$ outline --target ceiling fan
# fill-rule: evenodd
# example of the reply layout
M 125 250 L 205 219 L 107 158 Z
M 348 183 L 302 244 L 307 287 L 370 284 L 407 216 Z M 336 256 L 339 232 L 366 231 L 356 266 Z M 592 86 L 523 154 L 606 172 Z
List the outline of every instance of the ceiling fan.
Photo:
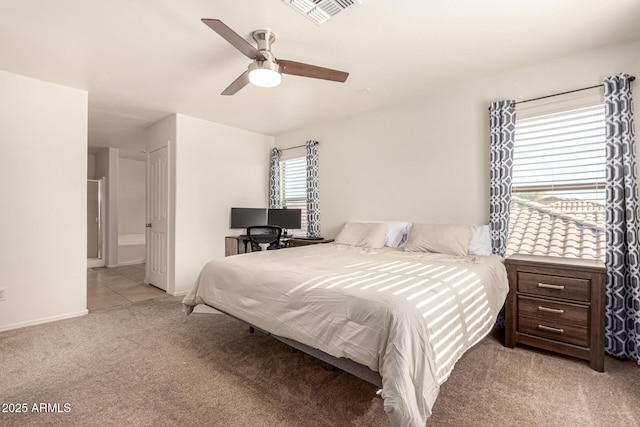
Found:
M 281 73 L 340 82 L 345 82 L 349 74 L 345 72 L 288 60 L 277 60 L 271 52 L 270 47 L 275 41 L 275 34 L 268 30 L 257 30 L 252 33 L 252 37 L 259 44 L 257 49 L 221 21 L 217 19 L 202 19 L 202 21 L 247 57 L 253 60 L 246 71 L 234 80 L 220 95 L 233 95 L 250 82 L 257 86 L 268 87 L 275 87 L 281 82 Z

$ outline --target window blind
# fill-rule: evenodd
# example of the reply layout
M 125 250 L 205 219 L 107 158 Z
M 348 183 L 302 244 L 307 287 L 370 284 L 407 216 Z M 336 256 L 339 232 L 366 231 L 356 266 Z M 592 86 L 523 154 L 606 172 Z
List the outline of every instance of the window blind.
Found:
M 306 157 L 297 157 L 280 161 L 281 183 L 281 198 L 283 207 L 301 209 L 302 219 L 301 230 L 307 230 L 307 195 L 306 172 Z
M 516 124 L 514 151 L 513 192 L 537 191 L 603 189 L 606 177 L 605 160 L 604 105 L 598 105 L 564 112 L 518 120 Z

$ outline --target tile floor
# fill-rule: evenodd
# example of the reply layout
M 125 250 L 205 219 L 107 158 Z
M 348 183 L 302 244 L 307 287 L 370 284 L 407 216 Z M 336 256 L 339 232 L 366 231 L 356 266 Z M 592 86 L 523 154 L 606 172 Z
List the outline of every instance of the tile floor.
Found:
M 153 286 L 144 283 L 145 264 L 138 264 L 109 268 L 89 268 L 87 272 L 87 309 L 92 310 L 100 309 L 122 305 L 129 304 L 143 300 L 166 296 L 166 292 Z

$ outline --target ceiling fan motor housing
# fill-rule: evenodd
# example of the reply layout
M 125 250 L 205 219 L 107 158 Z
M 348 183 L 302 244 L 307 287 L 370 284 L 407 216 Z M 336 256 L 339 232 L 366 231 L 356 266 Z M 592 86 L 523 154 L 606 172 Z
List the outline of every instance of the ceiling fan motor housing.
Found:
M 280 68 L 270 50 L 271 46 L 276 41 L 276 36 L 272 31 L 263 29 L 259 30 L 255 30 L 252 34 L 253 39 L 258 43 L 258 49 L 265 59 L 264 61 L 257 59 L 253 63 L 249 65 L 249 71 L 257 69 L 267 69 L 280 72 Z
M 257 42 L 258 48 L 262 53 L 267 52 L 270 54 L 270 47 L 276 40 L 275 34 L 271 31 L 262 29 L 260 30 L 255 30 L 252 34 L 253 39 Z

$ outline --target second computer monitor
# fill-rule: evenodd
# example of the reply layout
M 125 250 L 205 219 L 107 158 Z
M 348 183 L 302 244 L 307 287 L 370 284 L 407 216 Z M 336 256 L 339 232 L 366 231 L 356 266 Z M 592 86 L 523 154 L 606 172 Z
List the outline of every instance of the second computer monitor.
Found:
M 276 225 L 288 230 L 296 230 L 301 228 L 301 209 L 268 209 L 268 215 L 267 219 L 269 225 Z

